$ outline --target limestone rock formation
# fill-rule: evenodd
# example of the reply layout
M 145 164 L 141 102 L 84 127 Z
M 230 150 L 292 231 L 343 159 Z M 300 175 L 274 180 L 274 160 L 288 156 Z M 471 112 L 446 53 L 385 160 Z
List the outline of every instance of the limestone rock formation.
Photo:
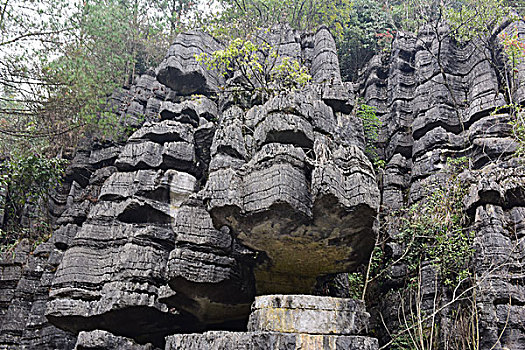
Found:
M 525 231 L 525 203 L 523 163 L 511 157 L 518 146 L 513 138 L 498 76 L 482 46 L 472 44 L 461 46 L 427 28 L 416 36 L 399 33 L 388 58 L 373 57 L 358 83 L 342 82 L 334 39 L 325 27 L 312 34 L 277 27 L 260 35 L 283 55 L 300 60 L 308 68 L 313 80 L 304 89 L 237 98 L 218 93 L 218 87 L 235 82 L 198 64 L 194 55 L 218 50 L 224 46 L 206 34 L 195 32 L 180 34 L 156 72 L 147 72 L 130 88 L 112 96 L 107 107 L 127 125 L 136 129 L 124 142 L 89 142 L 78 149 L 50 206 L 55 229 L 51 239 L 35 248 L 22 241 L 14 252 L 0 256 L 0 349 L 378 349 L 378 340 L 367 337 L 369 315 L 360 301 L 307 296 L 259 296 L 263 294 L 312 293 L 318 281 L 331 281 L 332 275 L 354 270 L 368 258 L 375 242 L 375 224 L 379 210 L 396 210 L 426 198 L 432 185 L 442 180 L 448 158 L 470 157 L 470 169 L 463 174 L 471 184 L 464 202 L 476 240 L 475 270 L 485 281 L 478 286 L 480 329 L 482 348 L 523 349 L 524 329 L 523 239 Z M 383 125 L 377 147 L 385 166 L 378 175 L 365 154 L 365 136 L 361 120 L 356 115 L 356 96 L 375 107 Z M 384 322 L 394 326 L 398 301 L 382 289 L 374 307 L 385 315 Z M 424 300 L 434 300 L 436 292 L 429 281 L 436 276 L 431 264 L 425 264 L 422 272 Z M 385 289 L 401 284 L 407 270 L 401 265 L 392 267 L 392 279 Z M 372 326 L 382 342 L 389 338 L 373 314 Z M 514 99 L 523 103 L 523 78 L 520 72 Z M 388 246 L 393 256 L 399 253 L 394 230 Z M 521 24 L 513 30 L 524 32 Z
M 474 265 L 479 284 L 476 291 L 479 315 L 480 349 L 523 349 L 523 327 L 517 323 L 523 313 L 521 305 L 523 298 L 522 239 L 519 229 L 522 208 L 525 204 L 523 193 L 523 159 L 510 160 L 517 148 L 509 123 L 511 117 L 503 107 L 507 104 L 503 95 L 497 71 L 485 46 L 476 43 L 460 46 L 452 39 L 429 27 L 420 31 L 418 36 L 400 33 L 394 42 L 391 57 L 383 62 L 378 57 L 369 63 L 361 87 L 367 103 L 376 107 L 383 123 L 379 150 L 386 162 L 385 171 L 382 177 L 382 206 L 394 210 L 425 199 L 435 187 L 447 179 L 442 170 L 446 168 L 448 160 L 467 156 L 469 167 L 462 175 L 471 188 L 464 201 L 465 211 L 469 213 L 476 251 Z M 398 322 L 400 301 L 393 296 L 379 301 L 376 308 L 387 323 L 393 330 Z M 431 301 L 440 294 L 433 286 L 436 276 L 429 262 L 423 269 L 421 285 L 425 307 L 432 309 Z M 391 274 L 392 280 L 386 289 L 398 288 L 406 273 L 406 268 L 400 265 L 393 267 Z M 393 243 L 390 248 L 394 258 L 399 257 L 400 248 Z M 515 98 L 520 100 L 522 94 L 518 88 Z M 389 233 L 395 238 L 395 230 Z
M 160 83 L 168 87 L 179 95 L 206 94 L 215 92 L 222 81 L 219 74 L 215 74 L 196 62 L 195 55 L 199 55 L 203 53 L 211 53 L 224 47 L 212 37 L 201 32 L 188 32 L 180 34 L 174 43 L 170 48 L 166 58 L 157 69 L 157 78 Z
M 264 265 L 255 269 L 258 293 L 283 292 L 309 292 L 320 275 L 352 270 L 367 256 L 374 241 L 372 227 L 378 207 L 379 195 L 372 166 L 358 145 L 339 142 L 331 134 L 337 135 L 337 122 L 343 128 L 350 122 L 342 116 L 338 122 L 332 110 L 312 93 L 294 93 L 274 97 L 262 106 L 257 106 L 244 113 L 240 108 L 232 107 L 223 114 L 211 148 L 210 175 L 202 194 L 216 226 L 228 226 L 242 243 L 266 255 Z
M 363 153 L 363 132 L 358 120 L 351 116 L 353 92 L 341 82 L 333 39 L 325 28 L 316 33 L 301 37 L 291 30 L 271 32 L 270 37 L 290 55 L 310 61 L 312 74 L 319 84 L 303 92 L 284 93 L 247 110 L 231 105 L 218 106 L 213 94 L 222 79 L 195 63 L 194 54 L 216 50 L 221 45 L 209 36 L 196 32 L 180 35 L 157 72 L 157 82 L 148 74 L 139 78 L 130 90 L 114 97 L 113 111 L 132 126 L 145 116 L 145 122 L 123 143 L 102 144 L 79 151 L 68 171 L 69 196 L 63 213 L 58 218 L 53 241 L 62 254 L 50 285 L 44 316 L 55 326 L 80 336 L 76 348 L 123 346 L 131 341 L 163 348 L 165 336 L 178 332 L 196 331 L 210 328 L 245 329 L 253 296 L 270 290 L 310 292 L 319 275 L 350 270 L 366 257 L 373 244 L 372 224 L 380 201 L 372 166 Z M 238 201 L 239 216 L 235 221 L 225 216 L 228 200 Z M 238 184 L 227 183 L 223 173 L 237 177 Z M 264 230 L 272 221 L 279 224 L 275 230 Z M 283 283 L 284 278 L 302 281 L 295 287 L 292 280 Z M 231 193 L 223 198 L 220 187 Z M 289 226 L 288 238 L 280 237 Z M 249 226 L 250 222 L 260 227 L 258 231 Z M 294 270 L 306 273 L 294 276 Z M 205 94 L 194 98 L 193 93 Z M 316 264 L 309 262 L 314 255 Z
M 257 297 L 253 305 L 247 330 L 254 331 L 279 332 L 286 333 L 325 334 L 354 335 L 364 333 L 368 323 L 369 314 L 365 310 L 364 302 L 360 300 L 302 295 L 268 295 Z

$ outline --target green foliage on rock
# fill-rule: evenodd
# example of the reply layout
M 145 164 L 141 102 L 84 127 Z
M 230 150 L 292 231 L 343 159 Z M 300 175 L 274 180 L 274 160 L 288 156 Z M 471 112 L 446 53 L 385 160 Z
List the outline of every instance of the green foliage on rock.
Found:
M 348 294 L 349 298 L 356 299 L 361 299 L 364 286 L 364 277 L 362 273 L 358 272 L 352 272 L 354 273 L 349 273 L 347 274 L 349 290 L 348 289 Z
M 2 173 L 9 177 L 3 181 L 3 186 L 9 188 L 4 226 L 12 234 L 19 224 L 25 207 L 38 204 L 51 183 L 60 179 L 59 158 L 71 156 L 79 140 L 85 136 L 120 140 L 127 130 L 126 123 L 115 114 L 107 111 L 108 97 L 116 90 L 131 83 L 137 75 L 158 64 L 165 54 L 170 39 L 175 33 L 174 26 L 183 22 L 181 18 L 175 19 L 165 15 L 183 2 L 188 9 L 189 1 L 181 1 L 105 0 L 70 1 L 62 0 L 17 0 L 0 2 L 0 158 Z
M 365 138 L 365 153 L 369 158 L 373 164 L 376 168 L 380 168 L 384 167 L 384 160 L 381 160 L 377 151 L 377 143 L 379 138 L 379 134 L 382 124 L 381 120 L 379 118 L 376 114 L 376 108 L 367 104 L 361 103 L 356 110 L 356 116 L 362 121 Z
M 328 1 L 314 0 L 285 0 L 281 1 L 275 0 L 216 0 L 218 10 L 215 16 L 207 19 L 204 27 L 217 37 L 227 38 L 244 37 L 262 28 L 269 28 L 276 25 L 288 24 L 293 28 L 301 30 L 313 30 L 321 24 L 329 25 L 334 32 L 341 32 L 343 24 L 343 19 L 347 17 L 353 5 L 353 1 L 347 0 L 332 0 Z
M 63 159 L 47 156 L 31 151 L 18 151 L 12 153 L 10 157 L 0 162 L 0 192 L 3 196 L 1 203 L 3 210 L 3 225 L 1 226 L 0 249 L 4 249 L 13 245 L 22 239 L 27 238 L 34 242 L 49 234 L 48 205 L 50 191 L 61 183 L 66 163 Z
M 401 210 L 384 215 L 379 230 L 379 234 L 365 273 L 360 277 L 353 274 L 349 280 L 351 291 L 362 288 L 362 299 L 369 298 L 383 284 L 389 285 L 394 281 L 395 288 L 390 289 L 390 298 L 398 301 L 399 323 L 396 329 L 389 329 L 391 341 L 385 345 L 393 349 L 434 348 L 439 338 L 439 318 L 446 306 L 453 305 L 467 319 L 471 320 L 472 314 L 471 303 L 475 303 L 475 292 L 476 278 L 471 268 L 471 261 L 474 256 L 473 243 L 474 239 L 464 208 L 463 201 L 467 193 L 467 184 L 461 174 L 468 166 L 468 159 L 464 157 L 453 159 L 449 157 L 446 167 L 442 170 L 443 180 L 426 188 L 427 194 L 421 200 Z M 423 289 L 434 292 L 437 298 L 433 301 L 423 300 Z M 400 249 L 394 255 L 387 247 L 387 243 L 396 245 Z M 401 268 L 404 273 L 404 277 L 392 272 Z M 457 319 L 446 327 L 456 327 Z M 448 296 L 443 299 L 437 297 L 441 292 Z M 424 272 L 428 275 L 423 278 Z
M 202 23 L 203 27 L 216 37 L 228 40 L 235 38 L 244 38 L 262 28 L 269 28 L 273 26 L 286 24 L 293 28 L 300 30 L 314 30 L 323 24 L 329 28 L 336 39 L 343 78 L 347 80 L 356 80 L 359 71 L 378 50 L 389 48 L 394 34 L 390 15 L 382 1 L 376 0 L 332 0 L 328 1 L 310 0 L 299 1 L 293 0 L 278 1 L 272 0 L 248 0 L 244 1 L 228 0 L 218 0 L 219 12 L 212 18 L 208 17 L 206 23 Z
M 261 91 L 269 95 L 277 93 L 281 91 L 299 89 L 305 86 L 311 78 L 306 67 L 303 66 L 298 60 L 288 57 L 284 57 L 280 56 L 277 50 L 264 42 L 260 43 L 254 43 L 249 40 L 245 40 L 238 38 L 231 41 L 229 45 L 226 49 L 216 51 L 210 54 L 202 54 L 196 57 L 197 61 L 202 62 L 209 70 L 216 70 L 226 78 L 233 78 L 229 82 L 230 87 L 236 87 L 250 91 Z
M 414 287 L 423 262 L 429 262 L 438 270 L 445 286 L 454 287 L 466 283 L 471 276 L 469 269 L 469 264 L 474 252 L 472 245 L 473 238 L 472 233 L 468 228 L 468 220 L 463 205 L 463 200 L 467 193 L 467 186 L 459 175 L 468 165 L 468 159 L 464 157 L 454 159 L 448 158 L 447 167 L 442 172 L 448 176 L 445 182 L 435 183 L 432 187 L 427 189 L 428 193 L 423 199 L 395 213 L 391 213 L 391 217 L 399 217 L 401 221 L 396 221 L 394 227 L 388 226 L 380 228 L 379 236 L 369 261 L 366 281 L 364 287 L 368 282 L 388 277 L 391 265 L 403 264 L 407 267 L 408 287 Z M 386 259 L 386 255 L 383 247 L 385 234 L 382 230 L 398 232 L 394 237 L 389 237 L 402 246 L 403 251 L 400 256 L 391 260 Z M 362 285 L 357 277 L 352 279 Z
M 408 267 L 408 273 L 415 279 L 423 261 L 428 261 L 437 268 L 445 286 L 454 287 L 465 282 L 470 277 L 469 264 L 473 254 L 472 243 L 473 238 L 472 234 L 467 228 L 467 218 L 463 208 L 463 199 L 467 193 L 467 189 L 458 177 L 460 172 L 468 163 L 468 159 L 463 157 L 456 159 L 449 159 L 447 172 L 448 176 L 446 184 L 436 184 L 428 196 L 410 207 L 403 218 L 399 236 L 395 238 L 404 244 L 406 253 L 404 259 Z
M 512 130 L 514 139 L 518 142 L 518 146 L 516 154 L 519 157 L 525 157 L 525 114 L 521 108 L 516 113 L 514 119 L 510 123 Z

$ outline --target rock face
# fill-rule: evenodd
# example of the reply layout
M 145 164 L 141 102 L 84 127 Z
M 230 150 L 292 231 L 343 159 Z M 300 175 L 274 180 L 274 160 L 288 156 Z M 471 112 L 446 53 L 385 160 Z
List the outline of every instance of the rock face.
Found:
M 368 324 L 369 315 L 365 310 L 364 302 L 358 300 L 304 295 L 269 295 L 257 297 L 253 305 L 247 330 L 256 331 L 291 333 L 324 334 L 354 335 L 363 333 Z
M 287 333 L 265 332 L 235 332 L 214 331 L 201 334 L 177 335 L 168 337 L 166 347 L 166 349 L 173 350 L 177 349 L 200 350 L 224 349 L 241 350 L 293 350 L 297 349 L 312 350 L 374 350 L 378 348 L 377 339 L 360 336 L 348 336 L 318 335 Z
M 512 161 L 486 166 L 484 176 L 478 175 L 477 182 L 470 187 L 467 208 L 474 213 L 474 226 L 476 230 L 475 247 L 477 253 L 475 259 L 476 273 L 481 282 L 479 288 L 481 294 L 478 300 L 480 313 L 482 320 L 480 327 L 482 331 L 481 346 L 488 349 L 494 345 L 514 349 L 524 349 L 525 329 L 523 328 L 525 292 L 525 287 L 522 282 L 523 276 L 525 205 L 525 172 L 523 164 Z
M 212 37 L 201 32 L 188 32 L 180 34 L 174 43 L 169 49 L 167 57 L 158 68 L 157 73 L 157 78 L 160 83 L 170 88 L 179 95 L 204 94 L 215 92 L 219 86 L 223 82 L 218 74 L 214 74 L 201 65 L 196 62 L 195 55 L 199 55 L 203 53 L 211 53 L 218 50 L 223 49 L 223 46 Z
M 367 103 L 376 107 L 382 121 L 379 150 L 386 164 L 382 180 L 382 207 L 395 210 L 424 199 L 431 193 L 434 185 L 448 180 L 442 170 L 446 168 L 448 159 L 466 156 L 470 165 L 462 175 L 469 184 L 469 193 L 464 200 L 464 210 L 469 214 L 471 225 L 468 229 L 474 233 L 475 258 L 473 264 L 478 282 L 476 309 L 480 318 L 476 326 L 480 335 L 480 349 L 523 349 L 524 328 L 516 322 L 523 314 L 524 289 L 523 278 L 523 238 L 520 230 L 522 209 L 525 204 L 523 193 L 523 160 L 516 159 L 508 160 L 516 150 L 517 144 L 513 138 L 508 111 L 501 107 L 506 105 L 497 71 L 491 64 L 491 55 L 483 46 L 476 43 L 459 46 L 442 32 L 429 28 L 421 30 L 418 36 L 400 34 L 393 43 L 392 53 L 388 60 L 373 59 L 367 68 L 361 87 Z M 426 308 L 432 308 L 432 301 L 441 298 L 441 292 L 433 287 L 436 275 L 429 263 L 423 268 L 421 297 Z M 391 296 L 378 301 L 376 311 L 380 312 L 385 322 L 394 328 L 399 319 L 400 301 Z M 394 266 L 391 273 L 393 278 L 387 289 L 401 287 L 406 271 L 403 266 Z M 515 101 L 523 101 L 523 94 L 518 87 L 514 97 Z M 395 244 L 390 247 L 394 260 L 400 256 Z M 505 29 L 522 31 L 523 22 L 518 22 L 517 27 Z M 520 88 L 523 80 L 520 76 L 514 84 Z M 391 237 L 395 238 L 396 232 L 391 231 Z M 382 339 L 388 339 L 388 334 L 383 334 Z
M 325 27 L 314 33 L 300 33 L 286 28 L 271 30 L 261 35 L 284 55 L 301 61 L 308 68 L 313 80 L 304 89 L 239 99 L 218 94 L 218 87 L 232 82 L 196 63 L 195 56 L 225 47 L 203 32 L 180 34 L 156 72 L 142 75 L 131 88 L 113 96 L 108 107 L 136 131 L 123 142 L 92 142 L 80 148 L 68 169 L 64 183 L 53 196 L 51 211 L 56 226 L 52 238 L 35 249 L 22 241 L 14 252 L 0 256 L 0 349 L 378 349 L 378 340 L 366 336 L 369 316 L 362 303 L 346 299 L 281 294 L 312 293 L 317 283 L 335 274 L 353 271 L 369 257 L 375 241 L 375 224 L 380 207 L 392 211 L 425 198 L 431 185 L 442 180 L 447 159 L 468 156 L 472 165 L 466 175 L 472 183 L 464 205 L 471 218 L 477 252 L 474 262 L 480 277 L 478 309 L 482 349 L 523 349 L 524 327 L 523 238 L 525 234 L 525 203 L 523 163 L 511 157 L 516 149 L 506 113 L 497 74 L 479 45 L 459 46 L 429 29 L 416 36 L 398 34 L 389 59 L 373 58 L 358 84 L 342 82 L 334 40 Z M 356 115 L 356 96 L 375 107 L 382 124 L 378 145 L 379 157 L 387 163 L 379 178 L 365 152 L 365 136 L 362 122 Z M 375 306 L 393 323 L 398 304 L 390 297 L 380 297 Z M 525 100 L 520 72 L 514 99 L 520 103 Z M 381 323 L 371 323 L 376 333 L 385 341 Z M 425 300 L 433 300 L 437 292 L 426 288 Z M 403 266 L 396 266 L 394 270 L 403 280 Z M 433 274 L 430 264 L 425 270 L 424 279 Z M 521 25 L 506 30 L 524 31 Z
M 218 104 L 215 94 L 222 78 L 197 64 L 193 55 L 218 50 L 222 45 L 207 35 L 195 32 L 180 35 L 154 77 L 149 74 L 140 77 L 131 89 L 113 97 L 110 107 L 127 124 L 138 128 L 124 143 L 103 143 L 79 150 L 69 169 L 56 229 L 51 241 L 38 248 L 49 247 L 60 252 L 53 260 L 38 311 L 27 312 L 27 316 L 38 315 L 58 338 L 62 333 L 47 322 L 67 332 L 70 345 L 48 345 L 57 348 L 70 348 L 79 334 L 76 348 L 139 346 L 164 347 L 164 337 L 173 333 L 214 329 L 245 329 L 254 295 L 269 292 L 311 292 L 319 275 L 351 270 L 366 257 L 373 245 L 372 225 L 380 202 L 373 168 L 363 153 L 363 131 L 359 121 L 349 114 L 353 105 L 352 85 L 341 83 L 333 39 L 325 28 L 314 34 L 300 35 L 291 30 L 273 31 L 266 34 L 289 56 L 303 60 L 310 68 L 315 84 L 302 91 L 283 93 L 258 105 L 238 107 L 230 102 Z M 8 334 L 29 328 L 27 317 L 18 324 L 7 311 L 4 344 L 21 344 L 17 339 L 8 340 Z M 10 267 L 15 275 L 4 278 L 20 288 L 19 269 Z M 5 301 L 7 308 L 17 312 L 13 299 Z M 25 266 L 25 260 L 12 266 Z
M 331 108 L 312 92 L 303 92 L 276 96 L 263 105 L 254 107 L 245 113 L 238 107 L 230 107 L 222 116 L 212 144 L 209 177 L 202 194 L 216 227 L 227 226 L 242 244 L 265 254 L 264 263 L 257 266 L 255 271 L 258 293 L 285 292 L 309 292 L 320 275 L 352 270 L 369 254 L 374 238 L 372 228 L 379 201 L 379 195 L 372 167 L 359 145 L 335 141 L 338 127 L 344 128 L 350 121 L 341 115 L 339 121 Z

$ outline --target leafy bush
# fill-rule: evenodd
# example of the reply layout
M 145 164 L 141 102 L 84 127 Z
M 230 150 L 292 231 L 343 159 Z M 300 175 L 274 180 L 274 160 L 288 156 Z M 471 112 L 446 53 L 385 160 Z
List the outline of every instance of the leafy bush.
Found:
M 211 70 L 215 69 L 226 78 L 235 78 L 229 81 L 229 85 L 251 91 L 262 91 L 271 95 L 284 90 L 295 89 L 299 89 L 306 85 L 311 78 L 306 67 L 296 60 L 289 57 L 280 57 L 276 49 L 265 43 L 254 43 L 249 40 L 245 40 L 238 38 L 231 41 L 228 47 L 223 50 L 218 50 L 210 54 L 203 54 L 196 56 L 197 61 L 203 63 L 207 68 Z M 233 75 L 236 70 L 241 75 L 236 77 Z
M 331 0 L 325 1 L 307 0 L 303 1 L 289 0 L 243 0 L 242 2 L 234 0 L 216 0 L 218 12 L 203 19 L 203 27 L 214 36 L 227 39 L 238 38 L 245 38 L 255 31 L 277 25 L 287 24 L 297 30 L 314 30 L 320 25 L 327 25 L 335 33 L 340 33 L 355 1 L 349 0 Z
M 308 0 L 304 1 L 286 0 L 281 1 L 271 0 L 248 0 L 240 2 L 233 0 L 217 0 L 219 11 L 213 17 L 209 17 L 203 20 L 202 26 L 214 36 L 222 39 L 231 40 L 237 38 L 245 38 L 262 28 L 269 28 L 276 25 L 288 25 L 294 29 L 310 31 L 314 30 L 321 25 L 327 26 L 336 39 L 342 75 L 345 80 L 356 80 L 359 71 L 378 50 L 384 48 L 389 48 L 393 37 L 393 27 L 389 10 L 382 0 L 338 0 L 320 1 Z
M 467 192 L 467 187 L 459 175 L 468 165 L 468 158 L 462 157 L 448 160 L 444 171 L 447 179 L 428 188 L 429 194 L 419 201 L 402 210 L 388 213 L 388 225 L 381 227 L 376 243 L 368 264 L 367 271 L 364 275 L 364 284 L 357 275 L 352 277 L 351 290 L 362 287 L 363 298 L 370 293 L 372 282 L 375 288 L 390 280 L 394 266 L 403 266 L 407 269 L 404 281 L 399 281 L 399 276 L 393 277 L 395 288 L 389 288 L 391 297 L 399 302 L 399 328 L 388 330 L 391 339 L 387 345 L 393 349 L 434 348 L 441 337 L 439 330 L 440 315 L 451 308 L 463 315 L 446 327 L 462 327 L 459 323 L 466 319 L 472 321 L 475 317 L 472 305 L 475 301 L 475 277 L 470 268 L 471 260 L 474 254 L 473 243 L 473 232 L 469 230 L 467 217 L 463 210 L 463 200 Z M 423 281 L 422 274 L 424 267 L 431 265 L 436 275 L 435 284 Z M 423 288 L 434 291 L 436 297 L 430 305 L 423 295 Z M 387 242 L 394 242 L 400 249 L 394 256 L 387 254 Z M 441 293 L 447 293 L 448 299 L 443 300 L 437 297 Z M 399 282 L 405 282 L 400 287 Z
M 515 139 L 518 143 L 517 156 L 525 157 L 525 114 L 521 111 L 515 114 L 515 118 L 510 123 L 513 129 L 513 135 Z
M 63 176 L 66 161 L 59 158 L 49 158 L 35 152 L 16 152 L 0 163 L 0 192 L 6 194 L 3 203 L 5 209 L 4 214 L 4 221 L 2 225 L 2 234 L 0 238 L 0 245 L 5 246 L 14 243 L 23 238 L 29 238 L 34 241 L 49 233 L 50 229 L 47 214 L 47 203 L 49 192 L 59 184 Z M 24 217 L 30 218 L 28 225 L 21 223 Z
M 409 208 L 401 226 L 400 233 L 397 239 L 402 242 L 405 247 L 406 254 L 404 259 L 407 264 L 409 275 L 413 276 L 413 281 L 423 261 L 430 261 L 439 271 L 444 284 L 449 287 L 454 287 L 463 283 L 470 278 L 469 263 L 473 253 L 472 245 L 473 235 L 469 230 L 464 228 L 467 219 L 463 209 L 462 201 L 467 191 L 466 187 L 462 184 L 458 177 L 459 172 L 469 161 L 463 157 L 456 159 L 449 159 L 448 164 L 450 176 L 446 184 L 436 185 L 430 195 Z
M 338 19 L 341 23 L 341 31 L 335 35 L 336 39 L 341 69 L 341 73 L 344 80 L 352 81 L 356 81 L 360 71 L 377 52 L 383 49 L 389 50 L 395 33 L 389 9 L 384 6 L 381 1 L 371 0 L 356 0 L 352 2 L 352 7 L 346 17 Z

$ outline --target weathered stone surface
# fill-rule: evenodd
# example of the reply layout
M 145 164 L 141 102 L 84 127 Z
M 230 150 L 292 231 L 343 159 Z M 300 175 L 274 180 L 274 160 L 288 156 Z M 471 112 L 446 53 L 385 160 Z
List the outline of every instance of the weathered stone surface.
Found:
M 304 295 L 268 295 L 256 297 L 247 329 L 254 332 L 270 332 L 316 334 L 356 335 L 362 333 L 368 323 L 369 314 L 365 312 L 364 302 L 358 300 Z
M 179 205 L 182 199 L 194 191 L 196 181 L 193 176 L 173 170 L 141 170 L 131 173 L 113 173 L 102 186 L 100 198 L 71 243 L 55 275 L 47 309 L 47 317 L 56 325 L 72 331 L 103 329 L 131 337 L 140 342 L 152 342 L 161 347 L 164 335 L 179 329 L 183 316 L 175 310 L 169 310 L 167 306 L 158 301 L 159 289 L 165 284 L 167 258 L 174 244 L 174 233 L 169 227 L 173 213 L 170 204 Z
M 290 333 L 286 334 L 271 332 L 221 332 L 215 331 L 202 334 L 175 335 L 167 337 L 166 350 L 184 349 L 187 350 L 205 350 L 220 349 L 243 350 L 294 350 L 298 349 L 311 350 L 373 350 L 378 349 L 377 339 L 360 336 L 345 336 L 298 334 Z
M 315 284 L 315 278 L 320 275 L 351 270 L 368 254 L 373 239 L 372 226 L 378 205 L 379 194 L 371 165 L 359 146 L 336 141 L 335 137 L 328 137 L 314 130 L 337 132 L 334 112 L 312 94 L 292 94 L 274 97 L 261 107 L 256 106 L 245 114 L 240 109 L 230 108 L 223 116 L 212 145 L 212 158 L 209 178 L 202 193 L 216 227 L 229 226 L 241 242 L 253 249 L 265 252 L 269 261 L 256 268 L 257 293 L 282 292 L 309 292 Z M 253 131 L 253 136 L 242 132 L 243 124 Z
M 146 123 L 138 130 L 130 136 L 129 140 L 148 140 L 162 144 L 165 142 L 174 142 L 172 141 L 192 143 L 194 142 L 193 135 L 193 128 L 189 125 L 169 120 L 165 120 L 165 121 L 153 123 L 152 122 Z
M 137 143 L 128 143 L 123 149 L 115 164 L 119 169 L 128 170 L 146 168 L 158 168 L 162 163 L 162 145 L 149 141 Z
M 116 336 L 108 332 L 99 330 L 93 330 L 95 331 L 87 332 L 83 331 L 79 333 L 74 350 L 96 350 L 100 349 L 109 350 L 118 350 L 122 349 L 135 350 L 154 350 L 158 349 L 151 344 L 141 345 L 134 342 L 133 340 L 123 337 Z
M 332 36 L 326 27 L 321 27 L 314 36 L 314 45 L 313 56 L 311 66 L 312 80 L 317 83 L 321 83 L 328 82 L 337 84 L 341 82 L 341 78 L 339 68 L 339 63 L 336 46 Z
M 193 31 L 179 35 L 169 50 L 167 56 L 157 69 L 157 78 L 160 83 L 165 85 L 174 90 L 180 95 L 205 94 L 216 91 L 219 85 L 222 81 L 220 75 L 210 71 L 196 61 L 195 56 L 204 53 L 211 53 L 223 47 L 212 37 L 202 32 Z
M 470 169 L 462 174 L 471 184 L 464 203 L 475 237 L 475 269 L 479 279 L 477 306 L 481 349 L 523 349 L 523 306 L 525 299 L 523 272 L 525 225 L 524 164 L 511 159 L 517 146 L 513 138 L 504 99 L 495 69 L 487 59 L 492 54 L 474 43 L 460 46 L 448 38 L 438 42 L 432 29 L 422 29 L 418 37 L 400 32 L 395 38 L 390 58 L 373 57 L 357 84 L 342 82 L 334 40 L 325 27 L 314 33 L 300 33 L 289 28 L 275 28 L 260 35 L 286 56 L 303 61 L 312 75 L 312 84 L 299 91 L 286 91 L 268 99 L 256 94 L 239 100 L 215 96 L 224 78 L 196 63 L 195 54 L 211 52 L 223 46 L 206 34 L 194 32 L 179 35 L 157 72 L 141 75 L 130 88 L 112 96 L 107 107 L 126 125 L 138 128 L 128 140 L 96 142 L 81 146 L 68 168 L 64 184 L 54 192 L 50 208 L 55 230 L 51 239 L 34 250 L 21 242 L 13 257 L 3 254 L 0 260 L 0 349 L 73 349 L 143 349 L 162 348 L 173 349 L 377 349 L 377 340 L 355 335 L 365 328 L 368 316 L 358 302 L 327 301 L 305 296 L 277 305 L 275 296 L 256 299 L 249 332 L 209 332 L 202 334 L 176 334 L 214 329 L 245 330 L 254 295 L 270 292 L 310 292 L 318 280 L 329 283 L 335 274 L 353 270 L 368 257 L 375 240 L 374 223 L 380 208 L 396 210 L 425 199 L 437 184 L 450 179 L 443 173 L 449 158 L 468 157 Z M 375 107 L 382 124 L 377 145 L 378 156 L 387 165 L 376 174 L 365 154 L 365 136 L 362 121 L 355 115 L 356 95 Z M 383 319 L 372 326 L 383 342 L 389 339 L 381 324 L 396 328 L 400 301 L 391 295 L 378 297 Z M 432 283 L 438 274 L 427 261 L 422 268 L 423 307 L 428 309 L 437 295 Z M 408 267 L 397 263 L 389 272 L 390 279 L 378 293 L 404 285 Z M 525 102 L 523 69 L 519 69 L 514 101 Z M 398 259 L 404 249 L 394 240 L 385 243 L 387 255 Z M 507 29 L 525 33 L 522 21 Z M 388 221 L 385 228 L 393 238 L 397 233 Z M 240 79 L 235 72 L 229 83 Z
M 226 228 L 218 230 L 213 227 L 211 218 L 201 202 L 196 199 L 185 203 L 176 212 L 172 227 L 176 235 L 176 245 L 169 255 L 168 270 L 169 285 L 175 294 L 163 297 L 162 301 L 168 305 L 188 312 L 196 317 L 204 324 L 216 324 L 228 321 L 235 322 L 240 321 L 245 323 L 255 292 L 251 267 L 255 261 L 253 252 L 241 247 Z
M 6 281 L 8 289 L 3 289 L 1 295 L 4 300 L 0 300 L 0 349 L 70 349 L 74 343 L 74 335 L 60 330 L 51 325 L 44 316 L 45 305 L 54 269 L 60 260 L 60 253 L 54 249 L 50 243 L 43 243 L 35 250 L 32 255 L 28 255 L 29 250 L 34 247 L 28 246 L 25 242 L 21 242 L 14 252 L 8 253 L 13 257 L 1 266 L 1 273 L 0 286 Z M 4 301 L 8 302 L 7 309 Z M 11 254 L 18 254 L 19 258 Z
M 111 165 L 118 156 L 121 150 L 120 146 L 116 145 L 95 149 L 93 149 L 90 154 L 89 160 L 91 164 L 98 168 L 107 165 Z
M 120 170 L 125 171 L 153 168 L 173 169 L 186 171 L 195 172 L 196 166 L 195 150 L 192 143 L 184 142 L 167 142 L 162 145 L 149 141 L 145 141 L 140 143 L 132 142 L 126 144 L 115 164 Z
M 478 287 L 480 296 L 477 300 L 481 319 L 479 327 L 482 335 L 481 343 L 484 348 L 505 348 L 520 349 L 524 348 L 523 340 L 525 336 L 522 324 L 523 314 L 523 304 L 525 300 L 525 288 L 520 282 L 523 278 L 523 259 L 524 243 L 522 237 L 513 234 L 513 225 L 521 223 L 516 213 L 523 210 L 525 201 L 522 201 L 519 208 L 514 208 L 508 211 L 497 205 L 489 204 L 477 208 L 475 218 L 475 225 L 477 232 L 475 241 L 477 277 L 482 281 Z
M 206 97 L 202 97 L 202 98 L 186 100 L 179 103 L 175 103 L 170 101 L 163 101 L 160 107 L 160 115 L 162 119 L 174 120 L 183 123 L 189 124 L 196 127 L 201 123 L 201 119 L 210 120 L 216 119 L 218 115 L 217 104 Z
M 16 247 L 14 252 L 2 252 L 0 262 L 1 269 L 0 270 L 0 320 L 0 324 L 4 324 L 5 315 L 11 303 L 18 283 L 22 276 L 23 268 L 27 261 L 30 250 L 30 246 L 27 241 L 23 241 Z
M 522 166 L 516 161 L 505 161 L 513 156 L 517 145 L 510 136 L 509 117 L 501 107 L 506 105 L 496 70 L 489 62 L 490 52 L 477 42 L 459 46 L 447 37 L 437 38 L 435 30 L 429 27 L 415 35 L 402 33 L 395 38 L 391 57 L 385 59 L 378 56 L 369 63 L 360 86 L 367 103 L 375 107 L 383 123 L 378 144 L 380 155 L 387 163 L 382 178 L 382 207 L 396 210 L 428 198 L 438 185 L 449 181 L 445 172 L 449 158 L 467 157 L 469 169 L 461 175 L 470 185 L 470 193 L 465 197 L 464 205 L 474 225 L 468 229 L 475 233 L 481 252 L 475 268 L 479 273 L 478 278 L 500 262 L 515 254 L 520 255 L 521 250 L 511 237 L 516 236 L 507 229 L 516 225 L 514 221 L 519 215 L 515 208 L 522 207 L 523 195 L 517 184 L 522 182 Z M 505 330 L 503 312 L 511 310 L 516 313 L 508 301 L 514 298 L 521 300 L 521 273 L 515 274 L 506 269 L 492 274 L 476 293 L 478 305 L 481 348 L 520 348 L 519 340 L 523 333 L 520 326 L 509 321 Z M 402 301 L 390 296 L 377 303 L 382 316 L 377 318 L 378 325 L 386 322 L 390 332 L 399 322 L 399 305 Z M 422 286 L 423 307 L 430 308 L 436 294 L 432 275 L 426 265 Z M 385 290 L 402 287 L 407 273 L 406 265 L 393 266 Z M 402 249 L 395 244 L 396 230 L 385 230 L 393 238 L 388 250 L 395 257 Z M 377 327 L 382 341 L 390 339 L 387 333 L 381 335 L 381 327 Z M 514 261 L 511 265 L 518 270 Z M 502 335 L 498 341 L 496 334 Z

